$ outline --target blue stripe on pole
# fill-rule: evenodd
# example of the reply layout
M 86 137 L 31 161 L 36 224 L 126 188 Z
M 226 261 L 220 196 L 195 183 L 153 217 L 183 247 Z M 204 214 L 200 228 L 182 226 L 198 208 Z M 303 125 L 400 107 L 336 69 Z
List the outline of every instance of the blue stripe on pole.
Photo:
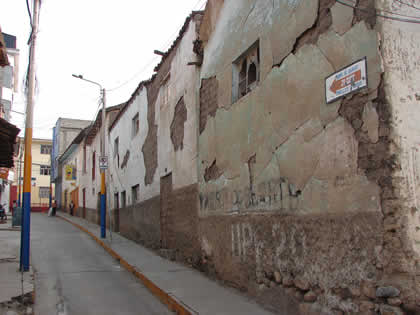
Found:
M 101 231 L 101 238 L 105 238 L 106 236 L 106 206 L 105 202 L 106 202 L 105 194 L 101 194 L 100 199 L 100 213 Z
M 30 216 L 31 206 L 30 208 L 31 200 L 31 192 L 23 192 L 23 212 L 22 217 L 23 221 L 22 224 L 21 253 L 21 269 L 24 271 L 29 271 L 30 261 Z

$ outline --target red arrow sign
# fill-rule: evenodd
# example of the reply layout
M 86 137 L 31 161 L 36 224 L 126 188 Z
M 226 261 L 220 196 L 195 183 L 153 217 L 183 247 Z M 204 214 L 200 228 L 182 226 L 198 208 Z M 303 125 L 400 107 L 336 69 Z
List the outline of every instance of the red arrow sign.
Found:
M 335 93 L 339 90 L 360 80 L 361 80 L 361 71 L 360 69 L 355 72 L 352 73 L 347 76 L 340 79 L 339 80 L 335 79 L 334 80 L 329 89 L 330 89 L 331 92 Z

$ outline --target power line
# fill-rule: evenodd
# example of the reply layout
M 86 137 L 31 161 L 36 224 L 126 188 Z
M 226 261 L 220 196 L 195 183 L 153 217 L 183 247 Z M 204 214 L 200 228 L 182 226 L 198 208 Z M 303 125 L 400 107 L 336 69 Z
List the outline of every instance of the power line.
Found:
M 408 18 L 419 19 L 420 19 L 420 16 L 412 16 L 396 13 L 395 12 L 382 9 L 376 9 L 379 11 L 386 13 L 400 16 Z M 357 2 L 354 0 L 344 0 L 346 1 L 354 3 L 357 7 L 358 8 L 363 9 L 370 10 L 369 8 L 365 7 L 363 7 L 357 6 Z
M 136 78 L 138 76 L 144 72 L 151 64 L 155 62 L 155 60 L 159 57 L 155 56 L 149 61 L 149 62 L 131 77 L 127 80 L 125 81 L 121 84 L 117 86 L 110 89 L 106 89 L 107 92 L 111 92 L 117 90 L 126 85 Z
M 412 4 L 407 3 L 400 0 L 395 0 L 395 1 L 407 6 L 411 7 L 417 10 L 420 10 L 420 7 L 417 7 Z
M 402 18 L 395 17 L 377 13 L 370 10 L 365 9 L 354 6 L 350 4 L 344 2 L 340 0 L 334 0 L 338 3 L 343 4 L 341 5 L 347 6 L 360 11 L 363 12 L 380 17 L 387 19 L 403 22 L 409 23 L 420 24 L 420 20 L 417 20 Z
M 145 72 L 158 57 L 154 56 L 149 62 L 131 77 L 119 85 L 109 89 L 106 89 L 107 92 L 112 92 L 119 89 L 123 87 Z M 163 46 L 166 48 L 173 41 L 173 37 L 178 33 L 183 24 L 181 24 L 165 43 Z M 190 11 L 192 11 L 204 0 L 198 0 L 196 3 Z M 205 0 L 202 5 L 198 9 L 202 9 L 206 2 Z

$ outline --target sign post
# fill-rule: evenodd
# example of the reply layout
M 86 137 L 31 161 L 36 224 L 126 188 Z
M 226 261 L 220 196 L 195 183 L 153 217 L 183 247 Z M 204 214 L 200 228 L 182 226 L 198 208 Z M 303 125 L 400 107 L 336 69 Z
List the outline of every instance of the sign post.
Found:
M 334 73 L 325 79 L 325 89 L 326 103 L 331 103 L 349 94 L 368 86 L 367 73 L 367 66 L 366 57 L 359 60 L 348 66 Z
M 99 159 L 99 168 L 102 170 L 104 170 L 108 169 L 108 157 L 106 156 L 100 156 Z

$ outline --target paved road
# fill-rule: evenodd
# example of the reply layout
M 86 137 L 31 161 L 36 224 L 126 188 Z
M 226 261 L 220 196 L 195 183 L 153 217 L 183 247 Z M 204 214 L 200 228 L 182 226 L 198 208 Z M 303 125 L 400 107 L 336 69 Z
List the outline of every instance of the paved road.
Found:
M 160 315 L 171 314 L 165 306 L 158 300 L 132 275 L 120 267 L 113 258 L 100 247 L 87 235 L 68 223 L 56 217 L 48 217 L 43 214 L 33 214 L 31 225 L 31 263 L 35 270 L 35 314 L 47 315 L 52 314 L 66 315 L 81 314 L 85 315 L 94 314 L 155 314 Z

